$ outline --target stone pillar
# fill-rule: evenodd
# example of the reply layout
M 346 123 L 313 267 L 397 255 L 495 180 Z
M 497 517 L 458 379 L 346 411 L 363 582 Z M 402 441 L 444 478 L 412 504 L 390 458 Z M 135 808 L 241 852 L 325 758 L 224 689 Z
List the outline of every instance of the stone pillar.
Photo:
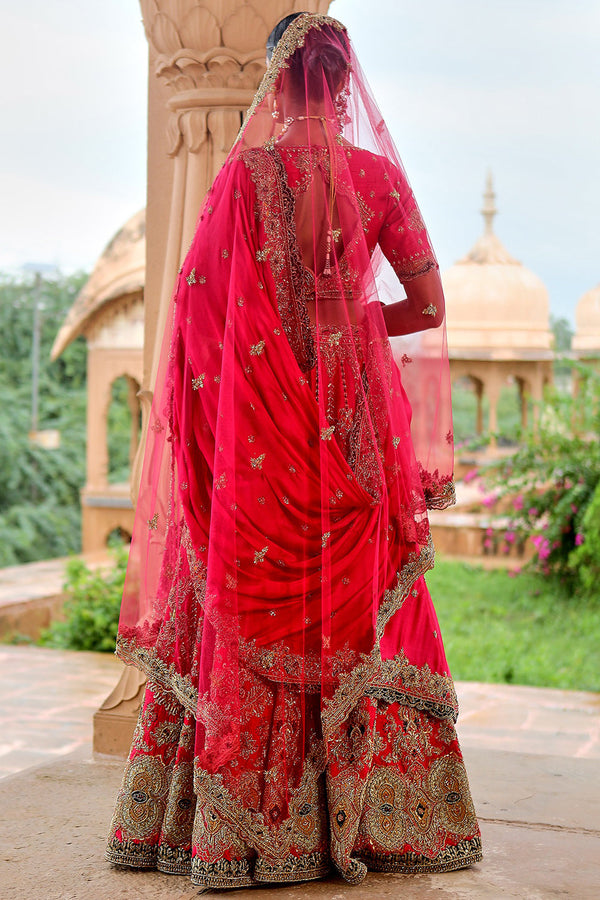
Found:
M 486 391 L 489 402 L 489 414 L 488 429 L 490 437 L 489 446 L 491 449 L 495 449 L 497 445 L 496 433 L 498 428 L 497 412 L 497 408 L 501 387 L 501 378 L 497 372 L 493 371 L 487 380 L 486 387 Z
M 86 469 L 87 473 L 85 491 L 105 489 L 108 481 L 108 467 L 107 420 L 108 404 L 106 394 L 106 377 L 103 364 L 102 352 L 88 343 L 87 364 L 87 422 Z
M 145 297 L 145 319 L 144 384 L 140 393 L 143 409 L 142 431 L 145 435 L 168 307 L 177 273 L 191 241 L 201 201 L 227 155 L 264 72 L 266 38 L 277 21 L 294 10 L 326 13 L 331 0 L 159 0 L 139 0 L 150 48 L 149 101 L 149 138 L 162 144 L 162 159 L 156 159 L 149 144 L 147 231 L 147 263 Z M 144 444 L 142 440 L 132 483 L 138 483 Z M 151 255 L 152 235 L 158 226 L 162 240 Z M 165 155 L 171 160 L 165 172 Z
M 127 376 L 128 394 L 127 400 L 131 418 L 129 458 L 130 468 L 133 467 L 139 443 L 140 419 L 140 401 L 138 395 L 140 387 L 137 381 L 130 376 Z
M 200 204 L 229 150 L 265 70 L 265 41 L 276 22 L 293 11 L 327 12 L 331 0 L 139 0 L 149 47 L 149 92 L 148 189 L 146 227 L 146 252 L 144 378 L 139 394 L 142 405 L 142 435 L 132 476 L 132 491 L 135 496 L 139 483 L 146 433 L 165 322 L 176 275 L 192 238 Z M 127 667 L 115 689 L 94 719 L 94 749 L 123 756 L 127 753 L 143 692 L 143 678 Z
M 483 432 L 483 383 L 478 379 L 472 379 L 475 389 L 477 405 L 476 414 L 476 431 L 477 435 L 481 435 Z
M 525 379 L 521 378 L 516 379 L 518 387 L 521 416 L 521 426 L 524 432 L 526 430 L 528 423 L 528 405 L 530 394 L 530 389 Z

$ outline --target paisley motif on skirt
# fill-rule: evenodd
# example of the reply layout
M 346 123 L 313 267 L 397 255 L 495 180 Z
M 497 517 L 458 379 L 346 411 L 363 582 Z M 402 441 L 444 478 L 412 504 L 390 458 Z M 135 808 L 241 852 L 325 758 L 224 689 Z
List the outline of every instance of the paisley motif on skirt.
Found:
M 263 882 L 284 883 L 320 878 L 336 868 L 350 884 L 362 881 L 368 869 L 409 873 L 446 871 L 467 866 L 481 859 L 481 840 L 463 762 L 453 726 L 422 711 L 365 696 L 344 724 L 327 764 L 317 753 L 306 757 L 299 785 L 291 790 L 277 761 L 278 735 L 265 734 L 266 745 L 251 755 L 243 772 L 240 758 L 234 763 L 234 781 L 253 813 L 224 787 L 225 781 L 200 773 L 194 761 L 195 723 L 162 688 L 149 683 L 114 814 L 107 852 L 109 862 L 136 867 L 155 867 L 164 872 L 189 875 L 193 883 L 213 889 L 241 887 Z M 272 688 L 273 723 L 277 722 L 281 685 Z M 315 733 L 308 742 L 318 747 L 321 738 Z M 258 720 L 249 724 L 261 734 Z M 308 695 L 318 708 L 319 696 Z

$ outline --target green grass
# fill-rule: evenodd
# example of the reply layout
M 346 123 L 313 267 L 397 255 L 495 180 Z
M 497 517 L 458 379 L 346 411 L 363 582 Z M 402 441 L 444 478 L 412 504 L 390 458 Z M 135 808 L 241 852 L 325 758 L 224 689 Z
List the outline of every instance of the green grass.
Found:
M 600 692 L 600 654 L 598 648 L 600 633 L 600 599 L 570 596 L 552 581 L 538 575 L 526 573 L 512 577 L 504 570 L 485 571 L 481 568 L 442 558 L 426 579 L 437 611 L 451 671 L 456 680 L 508 683 Z

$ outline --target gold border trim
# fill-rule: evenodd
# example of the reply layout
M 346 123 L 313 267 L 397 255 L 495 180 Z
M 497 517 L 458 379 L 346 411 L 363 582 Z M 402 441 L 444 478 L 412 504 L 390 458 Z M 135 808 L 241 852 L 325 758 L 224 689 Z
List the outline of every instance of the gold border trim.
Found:
M 287 68 L 287 61 L 296 50 L 304 45 L 306 36 L 312 29 L 321 29 L 322 25 L 328 25 L 342 32 L 347 33 L 345 26 L 334 18 L 322 14 L 306 13 L 294 20 L 287 28 L 275 48 L 271 61 L 255 94 L 252 103 L 247 112 L 243 123 L 233 145 L 235 147 L 242 138 L 247 126 L 257 107 L 272 89 L 282 69 Z

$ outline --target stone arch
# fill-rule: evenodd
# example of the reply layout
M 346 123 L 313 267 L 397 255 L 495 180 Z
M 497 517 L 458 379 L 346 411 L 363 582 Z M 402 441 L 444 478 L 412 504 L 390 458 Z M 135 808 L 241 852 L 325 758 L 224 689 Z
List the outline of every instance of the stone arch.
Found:
M 110 527 L 107 525 L 108 530 L 106 532 L 104 536 L 104 544 L 105 546 L 109 545 L 112 537 L 118 537 L 123 543 L 130 544 L 132 537 L 132 532 L 122 525 L 121 521 L 118 521 L 114 527 Z
M 107 382 L 103 413 L 106 444 L 107 472 L 107 483 L 128 482 L 139 444 L 141 431 L 141 407 L 138 395 L 141 387 L 138 378 L 129 372 L 123 371 Z M 123 419 L 124 414 L 129 416 L 129 440 L 126 455 L 118 445 L 119 437 L 119 419 Z M 126 403 L 129 412 L 118 408 L 119 403 Z
M 484 380 L 474 372 L 467 370 L 456 373 L 452 380 L 453 396 L 457 396 L 457 392 L 462 390 L 463 394 L 463 402 L 467 407 L 467 412 L 474 417 L 474 434 L 478 436 L 482 435 L 484 430 L 483 423 L 483 404 L 485 388 Z M 472 402 L 469 402 L 469 395 L 471 395 Z

